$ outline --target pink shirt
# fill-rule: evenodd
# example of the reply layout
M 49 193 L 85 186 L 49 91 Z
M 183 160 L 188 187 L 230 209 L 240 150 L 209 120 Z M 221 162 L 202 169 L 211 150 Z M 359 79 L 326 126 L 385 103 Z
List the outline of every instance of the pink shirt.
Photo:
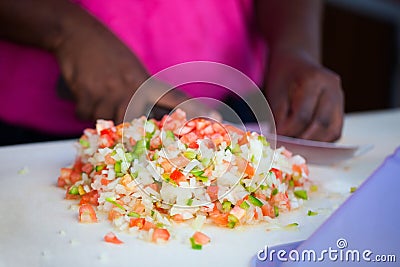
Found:
M 81 0 L 76 2 L 102 22 L 122 40 L 142 61 L 150 73 L 155 73 L 167 67 L 184 62 L 198 60 L 214 61 L 229 65 L 245 73 L 256 83 L 261 84 L 266 50 L 265 44 L 252 29 L 253 17 L 252 0 L 200 0 L 196 1 L 180 0 L 172 1 L 150 0 Z M 58 98 L 55 87 L 60 73 L 55 57 L 44 51 L 7 42 L 0 42 L 0 120 L 53 134 L 76 134 L 92 124 L 79 121 L 75 116 L 75 103 Z M 196 89 L 188 86 L 184 89 L 192 96 L 197 96 Z M 217 91 L 209 93 L 211 97 L 222 98 L 221 94 Z

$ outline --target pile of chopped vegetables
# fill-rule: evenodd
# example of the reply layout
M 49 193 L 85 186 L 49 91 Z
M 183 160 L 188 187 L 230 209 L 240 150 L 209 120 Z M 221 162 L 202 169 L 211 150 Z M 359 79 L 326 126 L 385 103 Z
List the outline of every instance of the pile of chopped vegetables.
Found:
M 298 155 L 294 156 L 284 148 L 272 149 L 265 137 L 255 133 L 245 132 L 238 128 L 202 118 L 187 121 L 185 113 L 179 109 L 170 115 L 167 115 L 160 121 L 143 117 L 115 126 L 112 121 L 98 120 L 96 129 L 86 129 L 77 144 L 78 154 L 75 162 L 72 167 L 62 169 L 57 185 L 66 189 L 66 198 L 79 200 L 79 221 L 83 223 L 96 223 L 100 213 L 104 214 L 117 230 L 135 233 L 142 239 L 154 242 L 164 242 L 169 240 L 175 224 L 185 222 L 192 224 L 194 232 L 188 241 L 195 250 L 210 242 L 210 238 L 201 231 L 204 224 L 213 224 L 221 227 L 234 228 L 240 225 L 253 224 L 277 217 L 280 213 L 289 211 L 302 205 L 303 200 L 307 200 L 311 185 L 308 179 L 308 169 L 304 158 Z M 105 241 L 117 244 L 123 243 L 111 232 L 104 237 Z

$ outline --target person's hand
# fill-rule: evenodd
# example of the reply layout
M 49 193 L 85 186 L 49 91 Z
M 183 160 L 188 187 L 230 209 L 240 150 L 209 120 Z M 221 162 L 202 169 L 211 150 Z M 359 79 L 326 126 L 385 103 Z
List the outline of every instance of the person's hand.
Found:
M 337 74 L 329 70 L 314 62 L 305 55 L 299 53 L 283 52 L 281 53 L 273 53 L 271 56 L 266 82 L 265 92 L 275 117 L 278 134 L 289 136 L 322 141 L 334 141 L 340 138 L 343 123 L 344 101 L 340 78 Z
M 89 25 L 78 27 L 59 45 L 55 51 L 64 79 L 75 97 L 77 104 L 76 114 L 83 120 L 110 119 L 120 122 L 124 119 L 125 112 L 132 97 L 140 86 L 150 77 L 136 56 L 112 33 L 97 21 L 93 21 Z M 174 90 L 167 92 L 170 86 L 160 81 L 153 80 L 138 92 L 129 108 L 129 119 L 145 115 L 148 107 L 157 104 L 165 108 L 162 112 L 172 110 L 190 98 L 180 90 Z M 203 116 L 208 115 L 219 118 L 199 101 L 190 101 L 190 104 L 182 106 L 190 116 Z
M 93 120 L 98 118 L 113 119 L 119 122 L 122 121 L 125 110 L 131 97 L 135 91 L 148 77 L 147 72 L 135 55 L 112 33 L 104 26 L 91 17 L 83 20 L 84 25 L 76 26 L 65 36 L 55 50 L 55 54 L 58 60 L 62 74 L 67 84 L 74 96 L 77 104 L 76 111 L 77 116 L 84 120 Z

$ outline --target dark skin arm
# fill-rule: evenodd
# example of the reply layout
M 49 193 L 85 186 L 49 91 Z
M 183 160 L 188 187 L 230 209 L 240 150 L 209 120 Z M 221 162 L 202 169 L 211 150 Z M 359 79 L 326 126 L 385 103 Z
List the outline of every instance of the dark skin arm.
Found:
M 338 75 L 322 66 L 320 62 L 320 26 L 322 2 L 318 0 L 303 0 L 294 2 L 290 0 L 256 0 L 257 22 L 269 46 L 270 55 L 264 91 L 273 111 L 276 121 L 278 134 L 315 140 L 326 141 L 335 141 L 340 137 L 343 123 L 343 116 L 344 102 L 340 79 Z
M 92 120 L 96 118 L 114 119 L 121 122 L 127 104 L 134 91 L 148 76 L 147 72 L 134 54 L 117 38 L 99 22 L 79 7 L 65 0 L 43 0 L 33 1 L 15 0 L 11 1 L 0 0 L 0 22 L 3 26 L 0 30 L 0 38 L 45 49 L 55 55 L 59 63 L 62 74 L 65 80 L 75 97 L 77 104 L 76 114 L 83 120 Z
M 34 1 L 20 0 L 9 1 L 5 0 L 0 0 L 0 38 L 44 49 L 54 54 L 58 60 L 63 77 L 74 95 L 77 106 L 76 113 L 82 120 L 93 120 L 98 118 L 113 119 L 118 122 L 122 121 L 127 106 L 136 89 L 150 76 L 137 57 L 111 32 L 107 28 L 78 6 L 73 4 L 66 0 L 38 0 Z M 158 102 L 163 106 L 171 108 L 188 98 L 178 91 L 174 91 Z M 147 90 L 143 100 L 135 104 L 155 103 L 156 99 L 164 92 L 162 83 L 157 83 L 151 90 Z M 139 110 L 141 105 L 135 105 Z M 198 110 L 202 108 L 195 106 Z

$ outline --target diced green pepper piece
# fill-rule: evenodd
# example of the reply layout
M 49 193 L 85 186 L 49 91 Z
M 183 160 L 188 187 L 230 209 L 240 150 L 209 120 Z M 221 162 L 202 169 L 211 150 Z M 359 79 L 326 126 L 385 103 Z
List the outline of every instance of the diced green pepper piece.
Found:
M 114 169 L 116 173 L 121 173 L 121 161 L 117 161 L 114 165 Z
M 222 204 L 222 209 L 224 212 L 228 212 L 230 211 L 232 207 L 232 203 L 229 201 L 224 201 Z
M 250 202 L 251 203 L 256 206 L 261 207 L 263 206 L 263 203 L 257 198 L 251 195 L 250 194 L 248 199 Z
M 208 177 L 204 176 L 200 176 L 196 177 L 196 180 L 198 180 L 204 183 L 208 181 Z
M 130 217 L 138 218 L 141 216 L 136 212 L 131 211 L 131 213 L 130 211 L 127 215 Z
M 130 174 L 133 179 L 136 179 L 138 176 L 138 171 L 136 171 Z
M 309 216 L 313 216 L 318 215 L 318 212 L 315 212 L 311 210 L 308 210 L 307 216 L 308 215 Z
M 140 158 L 139 157 L 143 154 L 144 154 L 147 148 L 147 144 L 146 140 L 141 139 L 140 141 L 139 139 L 133 148 L 133 150 L 132 155 L 134 159 Z
M 82 147 L 86 148 L 90 147 L 90 144 L 88 140 L 82 138 L 78 140 L 80 141 L 79 142 Z
M 269 143 L 267 142 L 265 137 L 261 135 L 259 135 L 258 138 L 259 142 L 260 140 L 261 142 L 264 146 L 269 146 Z
M 186 204 L 189 206 L 191 206 L 193 203 L 193 199 L 188 199 Z
M 202 249 L 202 245 L 201 244 L 197 244 L 192 236 L 190 239 L 192 249 L 196 250 L 200 250 Z
M 74 195 L 79 195 L 79 190 L 77 186 L 72 186 L 74 187 L 71 187 L 68 193 Z
M 98 172 L 103 170 L 106 166 L 105 164 L 101 165 L 97 165 L 95 168 L 95 171 Z
M 228 222 L 227 226 L 230 228 L 234 228 L 239 221 L 237 217 L 231 214 L 229 214 L 228 217 Z
M 175 139 L 175 135 L 174 134 L 171 130 L 167 130 L 166 133 L 166 137 L 171 139 Z
M 303 190 L 296 190 L 295 192 L 294 190 L 294 195 L 298 198 L 300 198 L 306 200 L 308 199 L 307 191 Z
M 268 187 L 268 185 L 260 185 L 260 189 L 263 190 L 267 189 Z
M 197 169 L 193 169 L 190 173 L 197 177 L 200 176 L 201 176 L 205 173 L 203 172 L 205 171 Z
M 313 185 L 310 187 L 310 191 L 313 192 L 314 192 L 318 191 L 318 186 L 317 185 Z
M 271 193 L 274 197 L 278 192 L 278 189 L 276 188 L 274 188 Z
M 273 209 L 274 209 L 274 213 L 275 217 L 278 217 L 279 215 L 279 208 L 276 206 L 274 206 Z
M 292 223 L 287 225 L 283 228 L 288 229 L 292 229 L 297 227 L 300 225 L 297 223 Z
M 183 153 L 184 157 L 185 157 L 190 160 L 192 160 L 196 158 L 196 152 L 192 151 L 186 151 Z
M 157 160 L 159 158 L 159 154 L 158 153 L 154 153 L 153 156 L 153 160 Z
M 241 152 L 241 148 L 240 148 L 239 144 L 235 144 L 231 149 L 231 151 L 233 154 L 237 154 Z
M 294 182 L 291 178 L 291 180 L 289 180 L 289 187 L 294 187 Z
M 105 200 L 106 201 L 125 211 L 125 208 L 123 206 L 118 203 L 117 203 L 115 199 L 111 197 L 107 197 Z
M 240 206 L 240 208 L 247 210 L 250 206 L 247 201 L 243 201 Z
M 125 157 L 126 161 L 130 163 L 131 162 L 132 162 L 134 158 L 132 154 L 132 153 L 127 152 L 126 154 L 125 152 Z
M 248 191 L 250 193 L 252 193 L 256 191 L 256 188 L 252 187 L 253 186 L 249 186 L 245 188 L 247 192 Z

